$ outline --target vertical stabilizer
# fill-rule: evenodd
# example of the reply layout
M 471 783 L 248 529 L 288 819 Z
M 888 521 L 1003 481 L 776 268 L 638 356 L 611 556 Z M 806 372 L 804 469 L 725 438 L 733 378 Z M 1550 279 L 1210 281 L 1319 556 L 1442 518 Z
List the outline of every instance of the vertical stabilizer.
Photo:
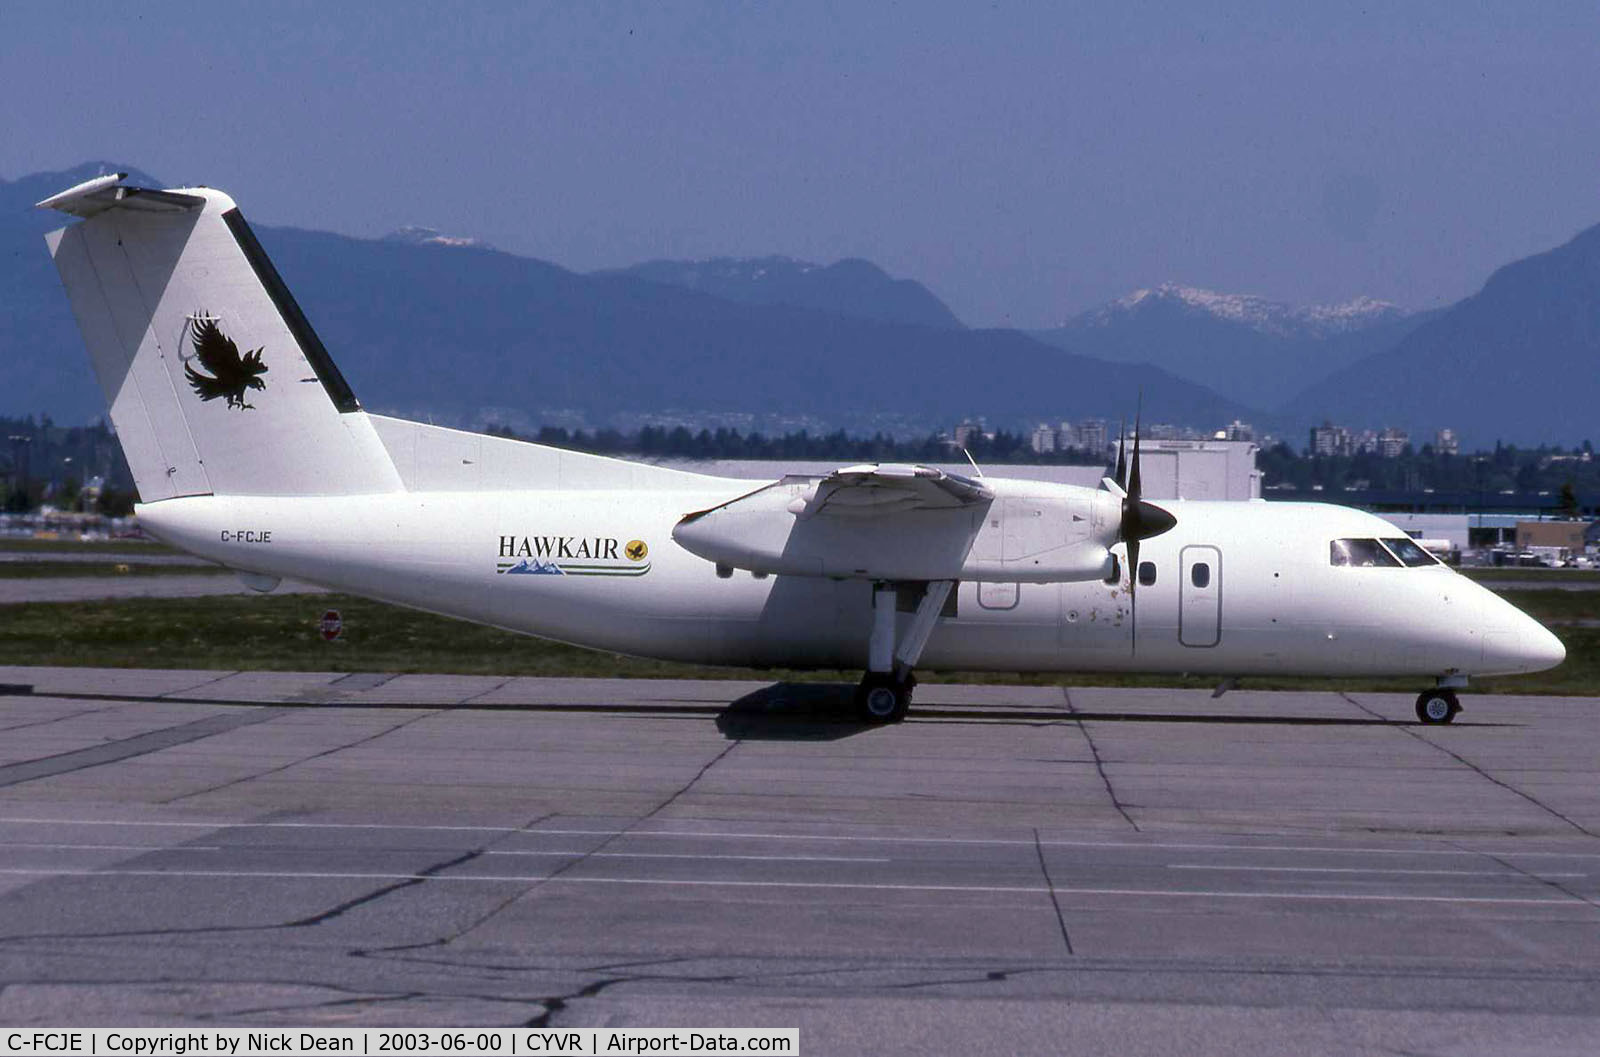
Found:
M 38 204 L 85 218 L 47 237 L 143 502 L 190 495 L 330 495 L 402 491 L 396 470 L 369 420 L 231 199 L 209 188 L 160 191 L 122 186 L 117 176 L 90 180 Z

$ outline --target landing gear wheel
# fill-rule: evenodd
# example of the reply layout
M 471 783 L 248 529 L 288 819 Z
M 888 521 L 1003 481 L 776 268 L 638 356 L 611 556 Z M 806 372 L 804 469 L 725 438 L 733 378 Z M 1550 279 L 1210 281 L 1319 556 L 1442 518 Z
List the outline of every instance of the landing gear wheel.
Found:
M 1449 724 L 1461 710 L 1456 694 L 1452 690 L 1442 688 L 1423 692 L 1417 699 L 1415 708 L 1418 719 L 1423 724 Z
M 893 675 L 882 673 L 868 673 L 856 691 L 856 704 L 861 719 L 865 722 L 875 724 L 899 722 L 904 718 L 911 702 L 912 690 L 911 682 L 896 679 Z

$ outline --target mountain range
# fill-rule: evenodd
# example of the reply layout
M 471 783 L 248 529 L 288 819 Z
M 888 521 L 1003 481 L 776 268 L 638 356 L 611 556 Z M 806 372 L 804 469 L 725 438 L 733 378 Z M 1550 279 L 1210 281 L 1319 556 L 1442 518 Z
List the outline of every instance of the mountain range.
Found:
M 1306 389 L 1285 405 L 1284 412 L 1297 420 L 1384 421 L 1454 425 L 1464 444 L 1481 447 L 1500 439 L 1524 444 L 1550 441 L 1570 445 L 1600 434 L 1600 225 L 1586 229 L 1562 246 L 1503 266 L 1494 272 L 1479 292 L 1423 321 L 1390 348 L 1356 361 Z
M 619 271 L 583 275 L 547 262 L 469 245 L 431 233 L 376 240 L 256 224 L 255 232 L 363 403 L 372 410 L 458 425 L 633 424 L 659 417 L 920 432 L 978 414 L 998 425 L 1109 414 L 1132 407 L 1139 393 L 1172 420 L 1219 424 L 1246 412 L 1244 406 L 1153 366 L 1114 364 L 1050 347 L 1014 330 L 967 329 L 918 284 L 895 280 L 863 261 L 816 268 L 795 262 L 705 270 L 703 283 L 662 262 Z M 0 414 L 48 413 L 62 421 L 82 421 L 104 412 L 69 310 L 40 236 L 62 218 L 30 209 L 32 202 L 114 166 L 92 163 L 67 172 L 40 174 L 0 185 L 0 257 L 7 271 L 0 295 Z
M 1056 328 L 1032 333 L 1038 339 L 1059 347 L 1076 349 L 1114 362 L 1149 363 L 1210 386 L 1240 402 L 1259 409 L 1275 410 L 1314 382 L 1372 353 L 1389 348 L 1427 318 L 1425 314 L 1411 314 L 1387 302 L 1362 297 L 1339 305 L 1294 306 L 1249 295 L 1230 294 L 1167 283 L 1154 289 L 1144 289 L 1075 317 Z
M 722 421 L 772 430 L 789 426 L 918 432 L 978 414 L 999 426 L 1125 414 L 1140 396 L 1151 419 L 1214 428 L 1238 416 L 1296 441 L 1325 418 L 1356 428 L 1401 425 L 1423 441 L 1438 427 L 1452 426 L 1467 444 L 1575 442 L 1592 434 L 1600 384 L 1591 367 L 1600 348 L 1600 226 L 1586 231 L 1561 248 L 1506 265 L 1474 295 L 1448 308 L 1416 313 L 1367 297 L 1329 306 L 1301 306 L 1171 284 L 1141 290 L 1039 332 L 968 328 L 925 286 L 854 258 L 823 266 L 779 256 L 653 262 L 586 274 L 418 227 L 376 241 L 297 229 L 256 226 L 257 233 L 366 407 L 445 423 L 636 425 L 645 421 Z M 40 236 L 62 220 L 29 208 L 34 201 L 113 166 L 95 162 L 66 172 L 35 174 L 0 186 L 0 414 L 46 413 L 76 423 L 104 413 L 69 311 Z M 162 184 L 136 172 L 129 182 Z
M 698 261 L 655 260 L 626 268 L 593 273 L 599 275 L 626 275 L 694 290 L 745 304 L 798 307 L 886 322 L 941 328 L 962 328 L 954 313 L 922 284 L 910 279 L 893 279 L 872 262 L 850 257 L 824 266 L 780 256 L 754 258 L 721 257 Z

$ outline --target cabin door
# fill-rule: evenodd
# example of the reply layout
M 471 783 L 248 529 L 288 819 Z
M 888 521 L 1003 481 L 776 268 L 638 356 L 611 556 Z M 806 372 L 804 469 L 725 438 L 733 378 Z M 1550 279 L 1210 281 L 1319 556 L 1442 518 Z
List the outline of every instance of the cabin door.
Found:
M 1220 614 L 1222 565 L 1219 550 L 1212 546 L 1186 546 L 1180 552 L 1180 583 L 1179 636 L 1181 644 L 1191 647 L 1210 647 L 1219 644 L 1221 628 Z

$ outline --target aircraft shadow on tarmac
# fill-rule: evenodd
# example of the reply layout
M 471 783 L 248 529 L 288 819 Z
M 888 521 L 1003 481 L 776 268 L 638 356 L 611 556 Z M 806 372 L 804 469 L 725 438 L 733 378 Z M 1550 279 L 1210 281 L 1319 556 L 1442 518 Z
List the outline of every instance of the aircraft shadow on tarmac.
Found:
M 854 685 L 779 682 L 752 692 L 733 701 L 716 715 L 716 728 L 729 740 L 769 740 L 824 741 L 837 740 L 874 729 L 875 725 L 858 721 L 854 704 Z
M 728 739 L 818 741 L 837 740 L 880 728 L 856 719 L 853 685 L 779 682 L 740 697 L 716 714 L 716 728 Z M 1313 716 L 1225 714 L 1193 712 L 1114 712 L 995 706 L 913 705 L 909 719 L 963 722 L 1042 724 L 1076 721 L 1148 723 L 1189 723 L 1227 725 L 1282 725 L 1350 727 L 1414 726 L 1411 720 L 1391 720 L 1374 716 Z M 1479 723 L 1472 726 L 1503 725 Z
M 281 701 L 243 700 L 218 697 L 50 691 L 47 696 L 65 700 L 137 702 L 286 709 L 453 709 L 607 715 L 712 717 L 719 732 L 731 740 L 834 741 L 886 727 L 858 720 L 852 684 L 777 682 L 721 705 L 713 703 L 677 703 L 665 708 L 656 703 L 587 703 L 544 701 L 503 701 L 454 705 L 436 702 L 366 701 L 308 696 Z M 1040 725 L 1084 721 L 1104 722 L 1353 727 L 1412 727 L 1421 725 L 1409 719 L 1389 719 L 1378 716 L 1251 715 L 1204 712 L 1116 712 L 1044 707 L 1009 707 L 1005 705 L 944 705 L 926 702 L 912 707 L 908 720 L 929 722 Z M 0 696 L 31 696 L 36 690 L 31 684 L 0 684 Z M 1457 720 L 1454 728 L 1516 726 L 1501 722 Z

